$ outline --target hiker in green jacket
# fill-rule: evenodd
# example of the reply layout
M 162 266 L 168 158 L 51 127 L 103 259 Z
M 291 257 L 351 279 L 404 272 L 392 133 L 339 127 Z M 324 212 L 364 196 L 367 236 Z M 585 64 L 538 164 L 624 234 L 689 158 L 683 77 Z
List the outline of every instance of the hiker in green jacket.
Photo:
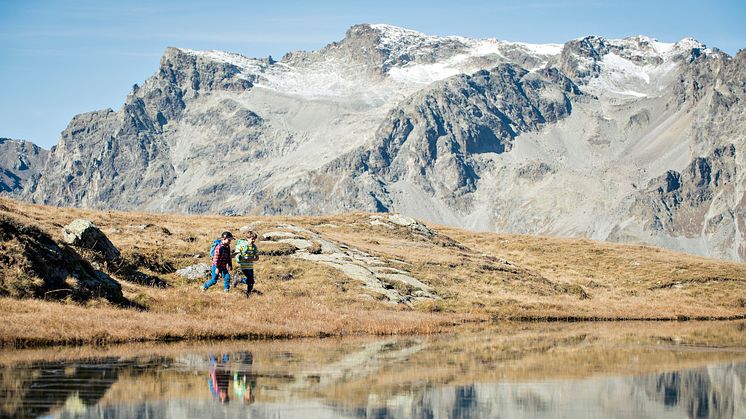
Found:
M 235 249 L 235 260 L 244 277 L 239 283 L 245 283 L 247 286 L 246 296 L 248 297 L 251 293 L 254 286 L 255 280 L 253 267 L 255 262 L 259 259 L 258 254 L 258 250 L 255 244 L 258 235 L 253 231 L 247 231 L 244 238 L 237 241 Z M 235 276 L 233 284 L 234 289 L 238 285 L 239 281 L 238 276 Z

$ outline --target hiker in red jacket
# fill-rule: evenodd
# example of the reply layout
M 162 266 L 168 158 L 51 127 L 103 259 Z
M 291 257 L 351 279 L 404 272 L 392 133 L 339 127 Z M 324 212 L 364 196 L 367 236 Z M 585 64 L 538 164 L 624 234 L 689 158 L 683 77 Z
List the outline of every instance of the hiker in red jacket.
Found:
M 228 292 L 230 288 L 230 269 L 232 269 L 232 264 L 230 244 L 231 240 L 233 240 L 233 236 L 230 232 L 226 231 L 221 234 L 221 243 L 215 247 L 212 262 L 212 278 L 205 283 L 202 288 L 202 291 L 205 291 L 217 282 L 218 275 L 222 275 L 224 280 L 224 292 Z

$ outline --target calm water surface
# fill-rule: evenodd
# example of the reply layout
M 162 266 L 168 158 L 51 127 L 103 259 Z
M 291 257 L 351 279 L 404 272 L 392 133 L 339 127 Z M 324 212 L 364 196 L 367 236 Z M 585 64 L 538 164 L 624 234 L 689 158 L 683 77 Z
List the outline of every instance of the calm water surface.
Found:
M 486 331 L 466 331 L 447 335 L 423 337 L 363 338 L 260 342 L 222 342 L 208 344 L 143 345 L 102 348 L 64 348 L 0 352 L 2 417 L 101 417 L 124 418 L 197 417 L 306 418 L 345 417 L 448 418 L 514 418 L 746 418 L 746 322 L 715 323 L 665 323 L 505 325 Z

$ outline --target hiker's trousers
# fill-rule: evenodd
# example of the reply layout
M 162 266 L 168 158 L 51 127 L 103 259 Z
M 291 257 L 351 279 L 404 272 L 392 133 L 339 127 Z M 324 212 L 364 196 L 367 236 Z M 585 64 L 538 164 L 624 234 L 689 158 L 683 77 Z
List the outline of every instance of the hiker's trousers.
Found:
M 222 274 L 224 281 L 224 290 L 230 290 L 230 281 L 231 277 L 227 267 L 221 267 L 218 271 L 218 266 L 212 265 L 212 275 L 211 279 L 206 282 L 203 287 L 206 289 L 217 283 L 218 276 Z

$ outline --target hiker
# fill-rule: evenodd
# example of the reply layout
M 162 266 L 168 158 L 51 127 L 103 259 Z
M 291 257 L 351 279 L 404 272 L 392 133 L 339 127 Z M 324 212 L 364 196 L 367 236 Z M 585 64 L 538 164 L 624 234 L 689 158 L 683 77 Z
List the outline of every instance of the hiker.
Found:
M 210 354 L 210 361 L 208 385 L 213 397 L 218 400 L 223 404 L 227 403 L 229 400 L 229 390 L 230 373 L 228 365 L 230 359 L 228 354 L 222 354 L 219 362 L 216 358 L 214 354 Z
M 219 243 L 214 243 L 212 253 L 212 277 L 202 287 L 202 291 L 205 291 L 217 282 L 218 275 L 222 275 L 224 280 L 224 292 L 228 292 L 230 288 L 230 278 L 231 280 L 229 269 L 232 269 L 232 261 L 231 256 L 230 243 L 234 238 L 232 234 L 228 231 L 222 233 Z
M 258 235 L 253 231 L 250 230 L 245 233 L 245 238 L 237 240 L 235 251 L 236 256 L 235 260 L 244 277 L 244 278 L 239 281 L 247 285 L 246 297 L 248 297 L 252 292 L 255 281 L 253 265 L 258 259 L 258 250 L 255 244 Z M 239 282 L 237 274 L 232 286 L 236 288 Z
M 252 372 L 253 362 L 253 356 L 251 352 L 245 352 L 243 353 L 238 353 L 236 357 L 234 354 L 234 361 L 236 361 L 236 365 L 233 374 L 234 394 L 235 400 L 242 400 L 244 404 L 252 404 L 255 400 L 255 392 L 257 381 L 257 374 Z

